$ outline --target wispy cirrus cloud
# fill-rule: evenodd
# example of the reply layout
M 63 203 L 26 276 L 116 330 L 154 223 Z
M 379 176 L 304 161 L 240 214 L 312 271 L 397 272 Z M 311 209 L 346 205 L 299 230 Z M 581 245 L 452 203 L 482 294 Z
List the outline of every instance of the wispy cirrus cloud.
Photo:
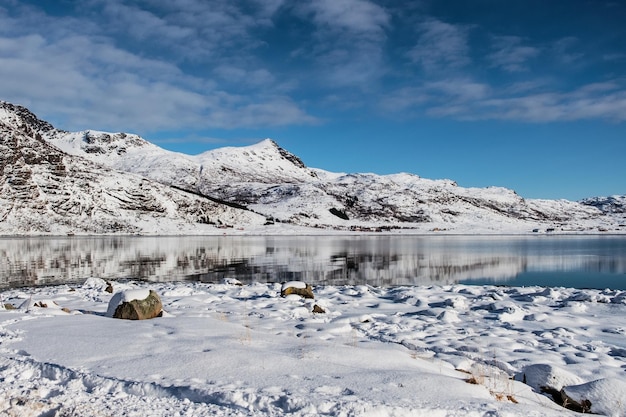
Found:
M 505 120 L 536 122 L 556 122 L 597 119 L 603 119 L 613 122 L 626 122 L 626 87 L 616 82 L 605 83 L 584 85 L 570 92 L 548 92 L 516 97 L 498 97 L 487 100 L 479 104 L 484 110 L 484 115 L 477 114 L 476 118 L 491 118 Z
M 114 31 L 123 31 L 137 41 L 146 40 L 146 50 L 157 45 L 181 43 L 181 48 L 195 49 L 184 42 L 187 36 L 201 24 L 198 16 L 193 16 L 192 24 L 184 26 L 185 16 L 163 16 L 115 1 L 93 10 L 102 12 L 100 26 L 82 18 L 50 16 L 40 9 L 11 2 L 15 8 L 0 10 L 0 89 L 4 99 L 31 106 L 33 110 L 48 108 L 48 117 L 62 128 L 77 130 L 85 128 L 147 132 L 184 127 L 197 129 L 272 126 L 315 123 L 317 119 L 309 114 L 292 98 L 285 95 L 284 81 L 279 83 L 265 68 L 229 67 L 228 55 L 215 54 L 216 72 L 229 77 L 240 89 L 224 89 L 220 79 L 191 73 L 179 62 L 186 58 L 173 59 L 120 43 Z M 227 35 L 196 37 L 199 52 L 223 49 L 224 36 L 231 37 L 231 42 L 246 42 L 246 26 L 253 25 L 251 16 L 240 18 L 234 10 L 230 13 L 212 10 L 217 16 L 215 20 L 223 23 L 230 19 L 232 29 Z M 151 37 L 159 35 L 158 40 L 151 45 Z M 246 86 L 245 94 L 241 92 L 242 85 Z M 95 7 L 101 3 L 90 2 Z
M 465 26 L 451 24 L 432 18 L 418 24 L 417 27 L 419 37 L 416 43 L 405 55 L 414 63 L 420 65 L 426 72 L 436 72 L 451 69 L 457 69 L 468 65 L 471 61 L 469 54 L 469 49 L 468 38 L 469 28 Z
M 245 50 L 251 50 L 264 44 L 252 34 L 253 30 L 271 25 L 268 13 L 272 11 L 272 7 L 252 7 L 256 2 L 234 2 L 214 0 L 209 3 L 198 0 L 186 0 L 179 2 L 166 2 L 155 0 L 147 0 L 140 2 L 131 2 L 124 0 L 89 0 L 85 2 L 107 23 L 101 26 L 102 33 L 115 39 L 122 39 L 144 44 L 146 53 L 166 55 L 170 59 L 197 61 L 208 58 L 223 58 Z
M 626 94 L 626 80 L 613 77 L 603 82 L 572 82 L 550 73 L 537 70 L 536 60 L 540 58 L 549 60 L 551 68 L 559 68 L 580 62 L 582 55 L 578 38 L 568 36 L 552 41 L 543 39 L 538 43 L 527 37 L 484 33 L 489 41 L 482 48 L 491 51 L 484 55 L 477 53 L 477 45 L 471 43 L 470 32 L 485 30 L 478 26 L 455 24 L 432 18 L 427 18 L 416 25 L 417 40 L 405 54 L 412 63 L 424 70 L 405 85 L 392 90 L 378 102 L 379 109 L 387 114 L 403 118 L 426 117 L 446 118 L 456 120 L 504 120 L 525 123 L 541 123 L 601 119 L 614 122 L 626 121 L 624 102 Z M 505 71 L 505 75 L 492 76 L 496 69 Z M 477 70 L 480 63 L 485 67 Z
M 181 0 L 173 3 L 160 0 L 85 0 L 79 3 L 63 2 L 61 11 L 32 0 L 0 0 L 0 89 L 5 99 L 48 111 L 44 116 L 68 129 L 96 128 L 147 133 L 158 130 L 252 128 L 311 125 L 321 122 L 313 111 L 336 120 L 382 113 L 402 118 L 448 118 L 458 120 L 509 120 L 533 122 L 586 119 L 623 120 L 624 81 L 618 78 L 623 60 L 622 50 L 608 49 L 596 52 L 597 63 L 583 65 L 584 43 L 577 37 L 562 35 L 555 40 L 500 34 L 469 20 L 432 16 L 425 1 L 409 5 L 380 0 L 318 0 L 304 3 L 294 0 L 210 0 Z M 592 78 L 560 77 L 568 71 L 582 71 L 593 66 Z M 612 72 L 603 72 L 602 64 L 614 66 Z M 545 58 L 549 65 L 534 65 Z
M 540 49 L 536 47 L 524 45 L 524 41 L 521 37 L 515 36 L 492 36 L 492 46 L 493 52 L 486 57 L 491 63 L 492 66 L 500 68 L 510 72 L 519 72 L 528 70 L 528 61 L 533 58 L 537 57 L 540 53 Z
M 312 2 L 295 3 L 293 10 L 295 14 L 315 25 L 315 30 L 309 44 L 306 42 L 293 54 L 311 59 L 322 79 L 334 86 L 352 86 L 365 87 L 368 83 L 378 80 L 386 70 L 385 65 L 384 45 L 386 40 L 386 32 L 391 22 L 391 15 L 385 8 L 370 0 L 320 0 Z
M 331 31 L 338 31 L 344 33 L 360 34 L 370 40 L 379 40 L 385 37 L 385 28 L 389 23 L 390 17 L 384 8 L 371 1 L 365 0 L 320 0 L 298 6 L 306 13 L 311 13 L 313 21 L 321 28 Z
M 542 84 L 535 84 L 525 88 L 497 89 L 483 83 L 478 83 L 469 79 L 455 79 L 438 82 L 428 83 L 418 87 L 393 91 L 381 104 L 381 110 L 396 114 L 400 112 L 412 115 L 418 113 L 437 117 L 468 121 L 489 120 L 502 120 L 526 123 L 541 123 L 604 119 L 611 122 L 626 122 L 626 85 L 623 80 L 615 80 L 606 82 L 586 84 L 570 91 L 555 91 Z
M 584 53 L 577 49 L 579 41 L 576 37 L 570 36 L 557 39 L 551 46 L 551 53 L 554 58 L 565 65 L 569 65 L 578 62 L 584 58 Z

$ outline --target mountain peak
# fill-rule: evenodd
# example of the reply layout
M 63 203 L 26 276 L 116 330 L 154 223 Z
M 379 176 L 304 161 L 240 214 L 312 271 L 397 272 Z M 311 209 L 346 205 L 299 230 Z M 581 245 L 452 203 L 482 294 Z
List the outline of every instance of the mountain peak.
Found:
M 41 133 L 45 133 L 50 131 L 55 130 L 54 126 L 47 122 L 40 119 L 33 113 L 25 107 L 0 100 L 0 121 L 11 125 L 17 127 L 21 125 L 26 125 L 35 130 Z
M 241 147 L 226 147 L 210 150 L 197 156 L 196 160 L 203 166 L 203 170 L 207 175 L 210 171 L 210 167 L 214 167 L 216 173 L 211 176 L 212 181 L 227 182 L 237 182 L 244 178 L 253 181 L 264 183 L 278 183 L 283 182 L 292 183 L 296 181 L 306 181 L 317 177 L 315 173 L 306 167 L 304 163 L 296 156 L 282 148 L 273 139 L 265 139 L 254 144 Z
M 299 168 L 307 169 L 307 167 L 300 158 L 279 146 L 277 142 L 270 138 L 266 138 L 257 144 L 259 148 L 275 150 L 279 153 L 281 157 L 289 161 L 293 164 Z
M 0 103 L 0 149 L 0 234 L 14 234 L 37 233 L 49 234 L 84 233 L 197 233 L 201 230 L 211 231 L 221 225 L 262 225 L 266 220 L 264 216 L 199 195 L 133 174 L 114 170 L 89 158 L 66 153 L 41 134 L 37 125 L 49 127 L 45 124 L 29 125 L 39 120 L 24 108 L 4 102 Z M 104 138 L 96 137 L 100 142 L 105 143 Z M 65 136 L 78 135 L 65 132 Z
M 273 139 L 267 138 L 258 143 L 257 145 L 259 145 L 263 147 L 269 147 L 278 148 L 280 147 Z

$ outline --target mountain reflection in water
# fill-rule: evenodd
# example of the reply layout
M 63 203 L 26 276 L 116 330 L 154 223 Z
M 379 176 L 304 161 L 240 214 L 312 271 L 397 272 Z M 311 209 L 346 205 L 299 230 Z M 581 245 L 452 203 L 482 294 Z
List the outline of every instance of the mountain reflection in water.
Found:
M 563 273 L 586 274 L 582 284 L 570 285 L 598 288 L 598 276 L 609 278 L 612 288 L 626 288 L 626 237 L 613 236 L 382 236 L 226 236 L 144 237 L 40 237 L 0 239 L 0 288 L 68 283 L 79 283 L 90 277 L 114 280 L 127 279 L 154 281 L 170 281 L 193 280 L 204 282 L 219 282 L 225 278 L 236 278 L 244 283 L 301 280 L 317 285 L 356 285 L 365 284 L 378 286 L 419 285 L 439 285 L 476 282 L 513 285 L 521 277 L 533 276 L 541 282 L 541 277 Z M 526 285 L 545 285 L 540 282 L 519 281 Z

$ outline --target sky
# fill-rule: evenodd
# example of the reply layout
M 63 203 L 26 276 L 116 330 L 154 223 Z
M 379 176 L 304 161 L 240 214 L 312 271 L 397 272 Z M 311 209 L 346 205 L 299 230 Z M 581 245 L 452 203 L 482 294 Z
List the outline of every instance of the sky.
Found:
M 626 193 L 626 1 L 594 0 L 322 0 L 308 1 L 286 0 L 82 0 L 31 1 L 0 0 L 0 99 L 25 106 L 58 128 L 72 131 L 91 130 L 135 133 L 166 149 L 193 155 L 222 146 L 247 146 L 269 137 L 313 167 L 336 172 L 388 174 L 406 172 L 433 179 L 450 179 L 465 187 L 503 186 L 526 198 L 575 199 Z

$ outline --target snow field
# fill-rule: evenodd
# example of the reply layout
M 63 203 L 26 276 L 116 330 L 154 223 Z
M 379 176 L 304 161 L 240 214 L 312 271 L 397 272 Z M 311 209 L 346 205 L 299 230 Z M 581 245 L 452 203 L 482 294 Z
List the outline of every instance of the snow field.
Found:
M 281 284 L 242 284 L 230 279 L 221 284 L 113 282 L 114 292 L 130 290 L 133 295 L 152 288 L 162 297 L 165 317 L 146 321 L 126 321 L 104 317 L 112 294 L 105 292 L 106 281 L 90 279 L 78 287 L 63 286 L 7 290 L 0 294 L 4 303 L 18 308 L 0 310 L 0 414 L 25 416 L 54 415 L 203 416 L 215 415 L 296 416 L 548 416 L 575 415 L 539 392 L 538 385 L 548 380 L 563 385 L 575 396 L 591 396 L 591 411 L 612 416 L 624 416 L 624 374 L 626 367 L 626 292 L 534 287 L 514 288 L 487 286 L 424 286 L 385 288 L 366 286 L 328 286 L 314 288 L 316 299 L 280 298 Z M 323 307 L 325 314 L 312 313 L 313 303 Z

